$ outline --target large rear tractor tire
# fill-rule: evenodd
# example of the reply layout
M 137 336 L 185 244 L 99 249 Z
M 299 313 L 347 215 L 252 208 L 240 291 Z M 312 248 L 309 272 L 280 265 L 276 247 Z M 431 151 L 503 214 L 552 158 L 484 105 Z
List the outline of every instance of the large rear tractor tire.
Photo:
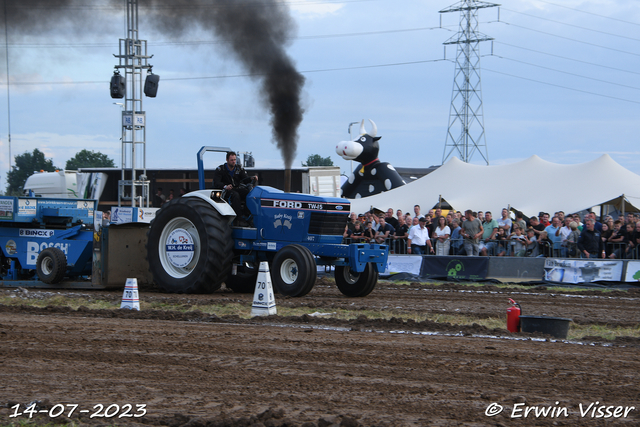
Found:
M 378 274 L 373 264 L 371 263 L 367 263 L 364 271 L 360 273 L 356 273 L 351 270 L 349 266 L 337 266 L 335 270 L 335 278 L 336 284 L 341 293 L 349 297 L 364 297 L 371 293 L 377 284 Z
M 231 271 L 233 251 L 233 243 L 232 232 L 227 219 L 205 201 L 197 198 L 182 197 L 165 204 L 157 213 L 148 234 L 147 255 L 150 271 L 157 286 L 169 293 L 211 293 L 219 289 Z
M 59 249 L 54 247 L 43 249 L 38 256 L 36 264 L 36 267 L 38 278 L 45 283 L 50 284 L 55 284 L 60 282 L 65 276 L 67 268 L 67 260 L 65 254 Z
M 225 282 L 226 287 L 232 290 L 236 293 L 252 293 L 255 291 L 255 287 L 259 270 L 258 266 L 248 266 L 244 265 L 238 267 L 236 275 L 229 274 Z
M 315 259 L 309 250 L 305 247 L 300 245 L 292 244 L 284 247 L 276 253 L 270 270 L 274 286 L 277 292 L 285 296 L 300 297 L 309 293 L 315 284 L 317 276 L 317 269 Z

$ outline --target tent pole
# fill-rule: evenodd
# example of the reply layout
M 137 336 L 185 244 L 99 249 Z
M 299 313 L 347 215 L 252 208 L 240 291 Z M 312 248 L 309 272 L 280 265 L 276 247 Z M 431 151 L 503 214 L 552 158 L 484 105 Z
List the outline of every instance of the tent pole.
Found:
M 623 192 L 622 199 L 622 218 L 624 222 L 625 216 L 625 196 Z
M 441 204 L 442 198 L 440 194 L 439 197 L 438 208 L 441 209 Z

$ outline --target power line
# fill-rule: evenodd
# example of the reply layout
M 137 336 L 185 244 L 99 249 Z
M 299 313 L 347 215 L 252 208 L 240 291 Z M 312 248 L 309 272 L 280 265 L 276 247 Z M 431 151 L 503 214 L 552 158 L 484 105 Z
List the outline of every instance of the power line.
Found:
M 291 39 L 312 39 L 335 38 L 424 31 L 439 29 L 451 30 L 445 27 L 421 27 L 417 28 L 396 29 L 350 33 L 341 33 L 300 36 Z M 434 60 L 414 61 L 360 66 L 318 69 L 302 71 L 300 73 L 311 73 L 330 72 L 399 66 L 443 61 L 442 59 Z M 640 74 L 636 72 L 566 57 L 536 50 L 501 42 L 496 42 L 512 47 L 581 63 L 633 74 Z M 493 55 L 506 60 L 592 80 L 633 89 L 640 90 L 636 87 L 624 85 L 538 65 L 503 56 Z M 15 47 L 113 47 L 113 44 L 101 43 L 82 43 L 80 44 L 66 44 L 62 45 L 48 44 L 44 45 L 22 44 L 9 45 Z M 259 74 L 238 74 L 232 75 L 166 78 L 162 81 L 198 80 L 207 79 L 239 78 L 259 76 Z M 492 70 L 488 71 L 547 85 L 630 102 L 636 102 L 626 99 L 613 97 L 596 93 L 512 75 Z M 504 24 L 537 32 L 606 49 L 620 52 L 636 56 L 640 55 L 633 53 L 585 42 L 506 22 L 500 21 Z M 105 81 L 78 81 L 74 82 L 12 82 L 11 85 L 57 85 L 80 84 L 105 84 Z M 154 44 L 155 46 L 168 45 L 201 44 L 216 44 L 224 41 L 208 41 L 160 42 Z M 565 25 L 572 25 L 506 9 L 513 12 Z M 334 2 L 318 1 L 313 4 L 329 4 Z M 289 4 L 295 4 L 298 2 L 285 2 Z M 357 1 L 370 1 L 368 0 L 353 0 Z M 85 6 L 89 8 L 97 6 Z M 589 30 L 584 27 L 577 27 Z
M 304 70 L 298 72 L 305 74 L 354 70 L 363 69 L 384 68 L 388 67 L 401 66 L 450 61 L 446 59 L 434 59 L 430 60 L 409 61 L 392 63 L 357 66 Z M 207 80 L 233 78 L 258 77 L 264 75 L 257 73 L 244 73 L 240 74 L 209 76 L 187 77 L 163 78 L 162 81 L 176 81 Z M 532 66 L 597 81 L 619 86 L 627 87 L 633 89 L 640 90 L 640 88 L 618 84 L 610 81 L 602 80 L 534 64 L 494 54 L 485 56 L 494 56 L 503 59 L 521 63 Z M 86 81 L 64 82 L 54 82 L 12 82 L 11 85 L 20 85 L 24 86 L 29 85 L 65 85 L 88 84 L 108 84 L 108 81 Z M 596 93 L 540 81 L 487 69 L 492 72 L 548 85 L 600 96 L 604 96 L 630 102 L 636 102 L 625 99 L 613 97 Z M 2 85 L 6 85 L 5 81 Z
M 61 44 L 55 44 L 49 43 L 45 44 L 37 43 L 10 43 L 9 46 L 11 48 L 47 48 L 45 49 L 55 48 L 117 48 L 119 44 L 111 43 L 83 43 L 73 44 L 69 43 Z
M 346 37 L 383 34 L 398 33 L 410 32 L 432 30 L 437 30 L 444 29 L 448 31 L 452 31 L 445 27 L 424 27 L 404 29 L 390 30 L 371 31 L 367 32 L 349 33 L 328 34 L 324 35 L 300 36 L 293 38 L 296 39 L 316 39 L 325 38 Z
M 538 83 L 546 85 L 588 94 L 608 98 L 627 102 L 636 104 L 640 104 L 640 101 L 631 100 L 597 93 L 569 87 L 546 82 L 542 81 L 519 76 L 497 71 L 484 67 L 483 70 L 506 76 Z
M 504 21 L 499 21 L 499 22 L 512 26 L 551 36 L 571 41 L 592 46 L 601 48 L 626 54 L 640 57 L 640 54 L 613 48 L 579 40 L 543 31 L 534 29 L 527 27 L 511 23 Z
M 22 86 L 35 85 L 33 86 L 42 85 L 66 85 L 87 84 L 108 84 L 110 81 L 81 81 L 67 82 L 61 81 L 39 82 L 27 82 L 13 81 L 10 86 Z M 4 86 L 8 85 L 6 81 L 1 84 Z
M 413 65 L 419 64 L 441 62 L 450 60 L 442 59 L 435 59 L 431 60 L 424 60 L 370 65 L 346 67 L 329 68 L 321 69 L 303 70 L 298 72 L 305 74 L 312 73 L 342 71 L 362 69 L 381 68 L 396 66 Z M 196 80 L 219 79 L 230 78 L 257 77 L 265 75 L 260 73 L 246 73 L 242 74 L 227 75 L 211 76 L 187 77 L 163 78 L 162 81 L 181 81 Z M 63 85 L 86 84 L 108 84 L 108 81 L 77 81 L 75 82 L 12 82 L 11 85 Z M 8 84 L 3 81 L 2 85 Z
M 493 42 L 495 43 L 502 44 L 508 46 L 528 51 L 550 56 L 567 60 L 595 66 L 613 70 L 633 74 L 640 75 L 640 72 L 637 72 L 604 65 L 563 56 L 537 50 L 515 45 L 498 41 Z
M 439 29 L 451 30 L 445 27 L 424 27 L 401 29 L 397 29 L 350 33 L 340 33 L 300 36 L 291 38 L 291 40 L 299 39 L 303 40 L 310 39 L 336 38 L 362 36 L 423 31 L 429 31 Z M 14 44 L 9 46 L 23 48 L 58 48 L 81 47 L 111 47 L 116 46 L 110 43 L 81 43 L 79 44 Z M 569 58 L 562 56 L 497 41 L 496 43 L 500 43 L 509 46 L 550 56 L 569 60 L 577 62 L 633 74 L 640 74 L 640 73 L 580 60 Z M 191 41 L 161 42 L 153 43 L 152 46 L 220 44 L 225 40 L 216 40 L 204 41 Z M 572 74 L 551 68 L 544 67 L 505 57 L 500 55 L 501 58 L 534 66 L 568 74 Z M 503 21 L 499 21 L 505 24 L 540 32 L 558 37 L 562 37 Z M 63 82 L 25 82 L 16 84 L 66 84 Z M 330 70 L 337 70 L 357 69 L 360 67 L 350 67 L 346 68 L 327 69 Z M 402 65 L 407 63 L 398 63 L 394 64 L 383 64 L 378 66 L 387 66 Z M 79 84 L 92 84 L 97 82 L 88 81 L 90 82 L 76 82 Z M 216 76 L 210 78 L 217 78 L 234 77 L 236 76 Z M 594 79 L 592 80 L 601 81 L 606 83 L 615 84 L 604 80 Z M 364 66 L 363 68 L 378 67 L 376 66 Z M 238 77 L 251 76 L 250 75 L 237 75 Z M 592 79 L 588 77 L 575 74 L 577 76 Z M 619 85 L 622 86 L 637 89 L 631 86 Z M 595 46 L 610 49 L 603 46 L 595 45 Z M 629 52 L 623 52 L 625 53 L 634 54 Z
M 188 6 L 181 5 L 177 6 L 169 5 L 155 6 L 147 7 L 150 9 L 172 10 L 179 9 L 190 9 L 213 8 L 242 7 L 246 7 L 247 5 L 261 7 L 271 7 L 276 5 L 314 6 L 312 5 L 332 4 L 355 3 L 379 1 L 380 0 L 341 0 L 329 1 L 325 0 L 311 1 L 297 0 L 299 1 L 278 1 L 271 3 L 259 0 L 248 2 L 239 3 L 231 1 L 224 4 L 218 4 L 218 0 L 212 0 L 209 2 L 202 2 L 199 4 L 192 4 Z
M 503 59 L 528 65 L 535 67 L 569 75 L 600 82 L 618 86 L 632 89 L 636 90 L 640 90 L 639 87 L 630 86 L 601 79 L 599 79 L 582 75 L 552 68 L 519 60 L 514 59 L 506 57 L 499 55 L 493 54 L 491 55 L 483 55 L 486 56 L 494 56 Z
M 299 36 L 287 38 L 291 41 L 299 40 L 351 37 L 385 34 L 412 32 L 445 29 L 443 30 L 452 31 L 448 27 L 424 27 L 403 29 L 371 31 L 366 32 L 346 33 L 323 34 L 317 35 Z M 19 48 L 75 48 L 79 47 L 83 48 L 100 47 L 118 47 L 118 45 L 113 43 L 67 43 L 63 44 L 17 43 L 9 44 L 10 47 Z M 157 47 L 160 46 L 185 45 L 196 45 L 219 44 L 223 43 L 228 40 L 222 39 L 220 40 L 207 40 L 185 41 L 164 41 L 149 43 L 149 46 Z
M 443 29 L 447 31 L 453 31 L 446 27 L 436 26 L 438 27 L 424 27 L 401 29 L 396 29 L 373 31 L 349 33 L 339 33 L 314 35 L 298 36 L 288 38 L 288 41 L 332 38 L 354 37 L 361 36 L 401 33 L 411 32 L 426 31 L 439 30 Z M 212 41 L 182 41 L 149 43 L 153 46 L 174 45 L 187 45 L 210 44 L 218 44 L 227 40 L 214 40 Z
M 573 8 L 566 6 L 547 1 L 543 0 L 537 0 L 540 1 L 540 2 L 575 11 L 603 18 L 612 20 L 614 21 L 626 23 L 632 25 L 640 26 L 640 23 L 637 23 L 623 20 L 606 16 L 604 15 L 594 13 L 575 8 Z
M 432 60 L 428 60 L 412 61 L 393 63 L 359 66 L 345 67 L 331 68 L 307 70 L 298 71 L 303 74 L 340 71 L 363 69 L 382 68 L 396 66 L 413 65 L 427 63 L 432 63 L 446 61 L 450 61 L 445 59 L 436 59 Z M 237 74 L 239 75 L 217 76 L 189 77 L 185 78 L 175 78 L 163 79 L 166 80 L 178 81 L 183 80 L 191 80 L 214 79 L 222 78 L 243 77 L 251 77 L 260 76 L 263 74 Z
M 240 3 L 230 1 L 222 4 L 217 0 L 210 1 L 201 1 L 198 3 L 193 3 L 187 6 L 181 5 L 170 5 L 170 1 L 167 5 L 147 6 L 143 7 L 146 9 L 162 10 L 191 9 L 201 9 L 205 8 L 209 9 L 235 7 L 245 7 L 249 6 L 266 7 L 270 7 L 282 5 L 307 6 L 330 4 L 357 3 L 379 1 L 381 0 L 337 0 L 333 1 L 327 0 L 310 1 L 298 0 L 267 2 L 259 0 L 247 1 Z M 65 6 L 64 8 L 68 10 L 111 10 L 120 11 L 122 7 L 107 4 L 99 5 L 81 5 Z M 36 6 L 30 5 L 28 1 L 23 1 L 21 4 L 8 6 L 13 9 L 58 9 L 61 7 L 54 4 L 50 6 L 46 5 L 40 5 Z
M 537 16 L 501 7 L 501 10 L 505 10 L 509 11 L 513 13 L 519 14 L 538 19 L 563 25 L 584 30 L 590 31 L 606 35 L 622 38 L 635 41 L 640 41 L 640 39 L 621 35 L 616 34 L 603 31 L 563 22 Z

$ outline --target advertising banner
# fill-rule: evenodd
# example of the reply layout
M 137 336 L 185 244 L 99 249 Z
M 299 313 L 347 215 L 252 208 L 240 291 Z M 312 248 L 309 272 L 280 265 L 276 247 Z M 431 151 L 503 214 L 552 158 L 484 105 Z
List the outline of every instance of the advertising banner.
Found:
M 144 223 L 150 223 L 155 217 L 156 213 L 160 208 L 134 208 L 133 218 L 131 219 L 135 222 Z
M 135 222 L 140 223 L 150 223 L 155 217 L 156 213 L 160 208 L 124 207 L 116 207 L 111 210 L 111 224 L 122 224 Z
M 0 220 L 13 220 L 14 199 L 12 198 L 9 198 L 5 199 L 0 199 Z
M 111 211 L 111 223 L 117 224 L 121 224 L 133 222 L 133 208 L 129 207 L 114 207 Z
M 430 256 L 423 257 L 422 270 L 420 276 L 423 278 L 428 278 L 446 280 L 482 280 L 487 278 L 489 261 L 487 257 L 466 257 Z
M 389 275 L 397 273 L 409 273 L 417 276 L 420 274 L 422 261 L 422 256 L 418 255 L 389 255 L 385 271 L 379 274 L 384 275 Z
M 640 261 L 628 261 L 627 264 L 625 279 L 625 282 L 640 282 Z
M 25 216 L 36 216 L 37 206 L 37 199 L 18 199 L 18 214 Z
M 544 279 L 553 282 L 558 282 L 575 284 L 580 283 L 588 283 L 598 281 L 621 281 L 624 261 L 618 260 L 580 259 L 573 260 L 569 259 L 561 259 L 547 258 L 545 262 L 544 272 Z

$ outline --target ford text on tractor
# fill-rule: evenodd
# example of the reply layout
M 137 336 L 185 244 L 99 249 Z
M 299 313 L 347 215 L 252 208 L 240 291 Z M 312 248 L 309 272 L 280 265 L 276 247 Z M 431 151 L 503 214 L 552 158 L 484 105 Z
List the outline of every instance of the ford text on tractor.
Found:
M 248 194 L 245 207 L 252 217 L 249 226 L 237 226 L 236 214 L 225 199 L 224 191 L 219 189 L 204 190 L 204 177 L 203 154 L 208 151 L 227 152 L 229 148 L 203 147 L 198 154 L 198 170 L 201 189 L 166 203 L 157 213 L 150 227 L 147 246 L 149 266 L 155 283 L 166 292 L 189 293 L 210 293 L 220 288 L 222 284 L 237 292 L 250 292 L 254 290 L 260 261 L 269 261 L 273 285 L 280 294 L 291 296 L 304 296 L 313 288 L 317 275 L 317 265 L 330 265 L 335 267 L 336 285 L 344 295 L 354 297 L 367 296 L 374 288 L 378 279 L 378 272 L 384 269 L 388 256 L 388 246 L 364 243 L 341 244 L 350 209 L 350 203 L 345 199 L 286 192 L 267 186 L 256 186 Z

